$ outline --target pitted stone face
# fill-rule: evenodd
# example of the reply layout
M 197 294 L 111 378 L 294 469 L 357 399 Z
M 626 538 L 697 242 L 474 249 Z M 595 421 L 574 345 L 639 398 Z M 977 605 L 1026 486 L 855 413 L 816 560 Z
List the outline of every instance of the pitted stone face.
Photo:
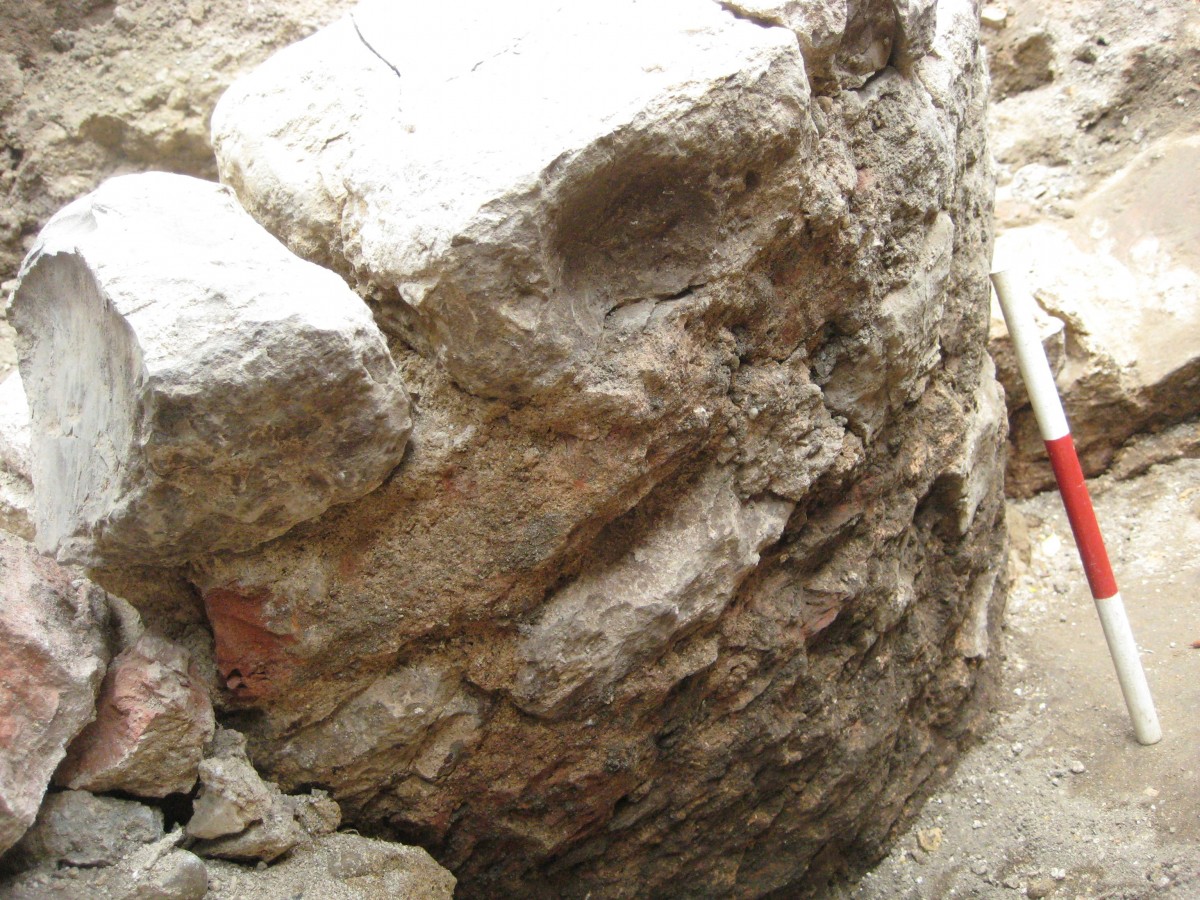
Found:
M 297 252 L 352 275 L 376 294 L 381 324 L 438 359 L 461 387 L 484 396 L 526 400 L 573 386 L 578 368 L 595 354 L 607 312 L 619 306 L 677 296 L 752 256 L 794 200 L 769 191 L 779 163 L 816 143 L 803 60 L 793 34 L 735 18 L 713 3 L 672 0 L 571 5 L 549 2 L 501 4 L 475 1 L 451 15 L 422 5 L 364 2 L 347 19 L 290 48 L 230 88 L 214 112 L 213 137 L 221 173 L 250 211 Z
M 410 426 L 408 398 L 381 335 L 364 304 L 336 275 L 293 256 L 242 211 L 227 188 L 180 176 L 153 174 L 116 178 L 64 209 L 46 226 L 23 266 L 12 315 L 19 334 L 22 375 L 30 403 L 35 516 L 39 547 L 65 560 L 98 565 L 175 563 L 217 549 L 245 549 L 283 533 L 297 523 L 373 490 L 400 460 Z

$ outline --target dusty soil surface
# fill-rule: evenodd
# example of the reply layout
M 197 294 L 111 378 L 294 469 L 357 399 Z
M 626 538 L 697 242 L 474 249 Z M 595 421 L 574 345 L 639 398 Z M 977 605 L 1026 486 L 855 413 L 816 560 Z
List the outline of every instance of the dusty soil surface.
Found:
M 1200 5 L 1193 0 L 1057 0 L 1053 3 L 1011 0 L 987 5 L 987 10 L 1005 14 L 1002 28 L 984 28 L 981 36 L 989 52 L 992 87 L 989 119 L 998 179 L 995 219 L 1000 230 L 1044 219 L 1073 218 L 1079 201 L 1101 181 L 1129 164 L 1134 157 L 1164 138 L 1200 131 Z
M 861 900 L 960 897 L 1200 897 L 1200 648 L 1200 557 L 1200 460 L 1182 459 L 1122 483 L 1102 478 L 1092 483 L 1093 497 L 1162 723 L 1164 740 L 1151 748 L 1136 743 L 1060 502 L 1052 492 L 1010 505 L 1013 586 L 1009 601 L 1003 683 L 995 727 L 985 743 L 964 757 L 953 779 L 929 801 L 916 823 L 884 861 L 858 883 L 833 891 L 833 897 Z

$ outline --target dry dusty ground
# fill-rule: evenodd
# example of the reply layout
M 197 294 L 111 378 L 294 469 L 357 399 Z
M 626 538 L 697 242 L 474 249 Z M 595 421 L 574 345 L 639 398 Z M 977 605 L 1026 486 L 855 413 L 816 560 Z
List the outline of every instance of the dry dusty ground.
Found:
M 1200 897 L 1200 650 L 1191 646 L 1200 639 L 1200 460 L 1183 458 L 1128 481 L 1096 480 L 1090 485 L 1166 737 L 1154 747 L 1136 744 L 1061 505 L 1053 492 L 1010 505 L 1014 578 L 1006 623 L 1004 680 L 994 728 L 984 743 L 963 759 L 954 778 L 927 803 L 912 830 L 899 841 L 890 856 L 859 882 L 835 893 L 836 897 L 863 900 L 960 897 L 1007 898 L 1020 896 L 1077 898 Z M 1200 436 L 1200 424 L 1183 427 Z

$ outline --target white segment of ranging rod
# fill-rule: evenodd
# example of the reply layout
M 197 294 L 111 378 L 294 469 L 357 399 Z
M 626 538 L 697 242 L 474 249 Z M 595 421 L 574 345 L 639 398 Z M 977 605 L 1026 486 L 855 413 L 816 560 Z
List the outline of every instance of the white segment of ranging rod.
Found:
M 1052 372 L 1037 327 L 1031 308 L 1022 308 L 1020 298 L 1029 296 L 1022 291 L 1016 278 L 1007 272 L 1001 271 L 991 275 L 1015 352 L 1023 380 L 1030 398 L 1043 440 L 1048 441 L 1059 439 L 1069 434 L 1069 427 Z
M 1151 693 L 1140 659 L 1120 593 L 1108 598 L 1094 600 L 1105 637 L 1138 742 L 1146 746 L 1157 743 L 1162 739 L 1162 732 Z

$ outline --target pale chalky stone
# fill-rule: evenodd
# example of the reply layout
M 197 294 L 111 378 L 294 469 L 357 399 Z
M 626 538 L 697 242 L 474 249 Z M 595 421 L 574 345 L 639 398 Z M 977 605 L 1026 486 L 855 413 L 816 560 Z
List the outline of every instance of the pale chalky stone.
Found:
M 370 492 L 391 472 L 404 452 L 410 422 L 408 397 L 367 307 L 336 275 L 293 256 L 240 209 L 228 188 L 182 176 L 155 173 L 115 178 L 62 210 L 47 224 L 23 266 L 13 306 L 23 377 L 31 408 L 31 449 L 38 547 L 62 560 L 96 565 L 177 563 L 210 551 L 253 547 L 326 510 Z
M 298 253 L 345 271 L 370 284 L 380 300 L 381 324 L 438 359 L 465 390 L 491 397 L 522 398 L 573 389 L 573 371 L 594 355 L 608 312 L 632 302 L 676 297 L 752 256 L 783 216 L 790 196 L 766 196 L 753 188 L 780 160 L 815 141 L 803 64 L 791 32 L 742 23 L 713 3 L 672 0 L 573 5 L 546 2 L 499 4 L 471 0 L 450 16 L 434 6 L 363 2 L 345 19 L 281 53 L 231 87 L 214 112 L 213 139 L 222 176 L 252 213 Z

